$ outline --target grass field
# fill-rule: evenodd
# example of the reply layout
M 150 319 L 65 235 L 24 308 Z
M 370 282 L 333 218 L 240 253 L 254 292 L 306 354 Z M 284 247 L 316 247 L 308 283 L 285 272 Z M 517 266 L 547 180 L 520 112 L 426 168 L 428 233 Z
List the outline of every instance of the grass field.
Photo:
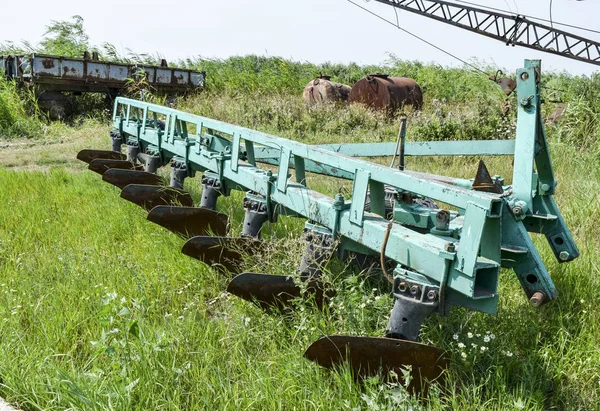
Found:
M 587 410 L 600 409 L 600 302 L 600 151 L 594 114 L 575 102 L 566 121 L 548 129 L 558 185 L 556 199 L 582 253 L 574 263 L 558 265 L 543 237 L 534 239 L 559 291 L 559 299 L 536 310 L 530 307 L 513 272 L 502 270 L 498 315 L 486 315 L 455 308 L 447 317 L 430 317 L 422 331 L 423 341 L 447 349 L 453 359 L 445 389 L 433 388 L 427 401 L 419 403 L 408 397 L 400 384 L 386 384 L 375 378 L 359 386 L 346 370 L 328 371 L 302 358 L 302 353 L 315 339 L 327 334 L 382 336 L 392 304 L 389 285 L 379 277 L 362 275 L 336 260 L 328 265 L 326 276 L 338 293 L 323 314 L 300 302 L 296 311 L 285 316 L 268 316 L 250 304 L 224 293 L 228 277 L 180 253 L 183 239 L 145 220 L 143 209 L 118 198 L 119 191 L 75 160 L 76 152 L 85 147 L 108 148 L 108 122 L 89 118 L 74 125 L 16 123 L 0 146 L 0 396 L 24 410 L 81 410 L 300 409 L 334 409 Z M 398 123 L 359 107 L 308 110 L 292 94 L 210 94 L 191 97 L 179 103 L 182 109 L 312 143 L 394 141 Z M 500 119 L 499 97 L 474 99 L 436 104 L 430 96 L 423 114 L 409 114 L 409 135 L 412 140 L 508 136 L 514 128 L 514 118 Z M 285 274 L 294 273 L 300 260 L 302 220 L 282 217 L 276 225 L 266 226 L 263 237 L 274 246 L 268 252 L 249 260 L 247 270 Z M 408 169 L 472 178 L 479 159 L 466 157 L 453 159 L 408 159 Z M 233 216 L 233 233 L 240 233 L 243 216 L 241 192 L 219 200 L 218 210 Z M 485 159 L 492 174 L 512 175 L 510 159 Z M 19 124 L 27 126 L 26 130 L 38 130 L 43 139 L 19 139 Z M 199 179 L 186 180 L 186 188 L 199 201 Z M 349 182 L 323 186 L 329 191 L 352 190 Z

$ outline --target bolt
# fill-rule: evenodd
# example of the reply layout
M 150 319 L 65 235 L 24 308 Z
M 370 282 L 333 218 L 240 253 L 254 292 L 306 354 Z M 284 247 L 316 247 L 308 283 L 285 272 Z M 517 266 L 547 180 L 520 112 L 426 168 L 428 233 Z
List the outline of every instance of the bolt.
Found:
M 550 185 L 546 183 L 545 183 L 541 185 L 541 190 L 545 192 L 549 191 L 550 189 Z
M 427 294 L 427 298 L 430 300 L 434 300 L 437 299 L 438 294 L 436 290 L 429 290 Z
M 517 205 L 512 208 L 513 215 L 514 214 L 516 216 L 520 216 L 523 212 L 523 210 L 521 206 L 519 205 Z
M 400 292 L 406 292 L 408 287 L 408 284 L 405 282 L 401 282 L 400 284 L 399 282 L 398 288 Z
M 449 242 L 444 245 L 444 247 L 445 251 L 450 252 L 452 253 L 456 251 L 455 243 Z
M 546 298 L 545 294 L 543 292 L 537 291 L 532 296 L 529 301 L 531 305 L 535 308 L 537 308 L 542 305 Z
M 412 285 L 410 289 L 410 293 L 414 296 L 415 296 L 420 293 L 420 287 L 417 285 Z
M 559 259 L 562 261 L 566 261 L 570 258 L 570 254 L 566 251 L 563 251 L 559 253 Z
M 523 72 L 520 77 L 521 77 L 522 80 L 526 80 L 530 77 L 529 76 L 527 72 Z

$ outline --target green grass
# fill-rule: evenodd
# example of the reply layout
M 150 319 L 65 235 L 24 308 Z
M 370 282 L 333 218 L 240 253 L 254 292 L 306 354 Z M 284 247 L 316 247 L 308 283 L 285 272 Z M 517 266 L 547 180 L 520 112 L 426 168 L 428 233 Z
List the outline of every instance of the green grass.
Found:
M 223 293 L 229 278 L 179 253 L 184 240 L 146 221 L 144 211 L 118 198 L 118 192 L 75 160 L 76 152 L 85 147 L 109 148 L 107 114 L 93 110 L 69 123 L 46 123 L 10 83 L 0 81 L 0 369 L 0 395 L 25 410 L 102 409 L 408 409 L 492 409 L 579 410 L 600 409 L 599 293 L 600 257 L 600 168 L 599 77 L 579 78 L 558 74 L 544 77 L 547 86 L 564 89 L 561 98 L 569 103 L 564 121 L 547 127 L 558 184 L 556 199 L 582 253 L 574 263 L 558 265 L 543 237 L 533 238 L 561 294 L 557 300 L 537 310 L 530 307 L 512 271 L 502 271 L 498 315 L 487 315 L 456 309 L 444 318 L 432 317 L 423 327 L 422 340 L 450 351 L 452 362 L 444 395 L 434 388 L 427 403 L 412 403 L 399 386 L 372 379 L 362 386 L 353 382 L 347 370 L 329 372 L 303 359 L 302 354 L 309 344 L 324 334 L 382 336 L 392 304 L 389 286 L 377 276 L 360 275 L 337 260 L 327 266 L 326 277 L 338 293 L 324 314 L 300 303 L 297 311 L 286 316 L 269 316 L 249 304 Z M 395 141 L 399 115 L 409 116 L 409 141 L 514 137 L 514 111 L 502 118 L 503 96 L 493 83 L 470 72 L 391 60 L 389 72 L 416 77 L 426 90 L 424 110 L 388 117 L 359 106 L 304 107 L 299 98 L 301 89 L 320 66 L 249 55 L 201 66 L 202 60 L 188 63 L 214 72 L 210 91 L 179 100 L 180 109 L 310 143 Z M 300 260 L 303 220 L 281 217 L 278 223 L 265 227 L 264 238 L 273 245 L 266 254 L 250 258 L 246 270 L 287 274 L 295 272 Z M 408 169 L 469 178 L 476 172 L 478 158 L 407 158 Z M 241 192 L 219 200 L 219 210 L 232 216 L 234 235 L 240 232 L 243 216 Z M 375 67 L 331 65 L 324 67 L 340 81 L 381 69 Z M 329 193 L 351 190 L 351 183 L 309 176 L 309 183 Z M 491 174 L 512 175 L 509 158 L 485 159 Z M 188 180 L 185 187 L 199 200 L 199 180 Z M 548 114 L 555 108 L 549 97 L 543 113 Z
M 118 191 L 91 172 L 81 172 L 83 164 L 38 171 L 0 171 L 0 271 L 0 395 L 25 410 L 50 409 L 380 409 L 408 407 L 411 402 L 397 386 L 389 387 L 374 378 L 361 387 L 352 381 L 347 371 L 329 372 L 303 359 L 303 349 L 323 334 L 382 335 L 392 304 L 388 286 L 379 278 L 359 276 L 339 262 L 330 263 L 326 275 L 339 294 L 331 301 L 331 311 L 321 313 L 301 304 L 298 311 L 287 316 L 268 316 L 249 304 L 223 293 L 228 278 L 179 252 L 184 241 L 145 220 L 143 210 L 118 198 Z M 433 317 L 424 325 L 423 340 L 448 350 L 452 356 L 446 395 L 433 392 L 426 406 L 432 409 L 597 409 L 600 398 L 598 306 L 600 240 L 593 222 L 600 218 L 600 166 L 593 156 L 558 142 L 552 146 L 559 185 L 557 200 L 583 254 L 577 261 L 558 266 L 543 238 L 535 238 L 559 291 L 560 299 L 537 310 L 530 308 L 513 273 L 505 271 L 501 277 L 499 314 L 492 316 L 455 309 L 445 318 Z M 274 244 L 272 252 L 249 261 L 248 270 L 293 273 L 299 262 L 302 245 L 298 240 L 304 222 L 282 217 L 278 224 L 266 227 L 265 238 Z M 461 176 L 471 175 L 477 165 L 474 158 L 409 162 L 411 168 Z M 233 234 L 242 230 L 241 193 L 219 201 L 219 209 L 233 216 Z M 510 163 L 496 158 L 487 164 L 494 173 L 508 174 Z M 198 200 L 198 181 L 187 180 L 187 187 Z M 488 349 L 470 347 L 473 342 Z

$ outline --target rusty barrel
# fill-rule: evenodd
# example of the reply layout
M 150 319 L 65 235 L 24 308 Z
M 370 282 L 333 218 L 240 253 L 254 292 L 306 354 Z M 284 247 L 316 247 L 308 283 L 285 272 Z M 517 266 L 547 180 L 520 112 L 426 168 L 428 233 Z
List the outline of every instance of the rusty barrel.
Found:
M 376 109 L 385 109 L 394 110 L 404 105 L 411 105 L 416 109 L 420 109 L 423 102 L 423 96 L 420 86 L 412 79 L 405 77 L 391 77 L 381 74 L 375 74 L 367 76 L 359 81 L 352 87 L 349 98 L 350 103 L 361 103 Z
M 305 88 L 303 94 L 303 99 L 304 103 L 312 105 L 327 102 L 344 102 L 348 100 L 351 88 L 347 85 L 331 81 L 329 76 L 321 76 L 309 82 Z

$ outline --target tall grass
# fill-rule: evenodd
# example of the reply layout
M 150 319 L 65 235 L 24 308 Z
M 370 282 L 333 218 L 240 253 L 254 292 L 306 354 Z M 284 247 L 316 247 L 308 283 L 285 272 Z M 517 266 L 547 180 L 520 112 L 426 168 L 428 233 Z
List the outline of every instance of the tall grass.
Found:
M 513 273 L 502 271 L 499 314 L 492 316 L 456 309 L 446 317 L 431 317 L 423 328 L 422 341 L 447 349 L 453 358 L 444 394 L 434 389 L 427 403 L 419 404 L 409 399 L 399 385 L 388 386 L 374 377 L 361 386 L 352 381 L 347 370 L 327 371 L 303 359 L 302 351 L 323 334 L 382 335 L 392 304 L 388 285 L 377 276 L 359 275 L 342 262 L 331 262 L 324 275 L 338 293 L 323 314 L 302 303 L 293 314 L 268 316 L 250 304 L 223 293 L 228 277 L 180 253 L 182 239 L 146 221 L 142 209 L 118 199 L 118 190 L 78 166 L 41 172 L 0 171 L 0 190 L 6 200 L 0 203 L 0 395 L 25 410 L 80 409 L 386 409 L 395 408 L 464 409 L 595 409 L 600 398 L 599 313 L 593 308 L 598 305 L 600 242 L 595 225 L 588 223 L 600 218 L 600 167 L 592 155 L 565 143 L 551 145 L 559 184 L 557 199 L 583 255 L 568 265 L 557 264 L 544 238 L 534 238 L 559 290 L 560 298 L 536 311 L 530 307 Z M 273 245 L 267 253 L 248 260 L 246 270 L 293 274 L 300 260 L 303 220 L 281 217 L 279 223 L 265 226 L 264 240 Z M 409 161 L 411 169 L 468 177 L 476 170 L 476 159 Z M 241 192 L 219 200 L 218 208 L 232 217 L 232 235 L 238 235 L 243 221 Z M 493 159 L 487 165 L 495 173 L 509 176 L 511 165 L 504 159 Z M 186 180 L 186 187 L 198 201 L 200 195 L 198 181 Z

